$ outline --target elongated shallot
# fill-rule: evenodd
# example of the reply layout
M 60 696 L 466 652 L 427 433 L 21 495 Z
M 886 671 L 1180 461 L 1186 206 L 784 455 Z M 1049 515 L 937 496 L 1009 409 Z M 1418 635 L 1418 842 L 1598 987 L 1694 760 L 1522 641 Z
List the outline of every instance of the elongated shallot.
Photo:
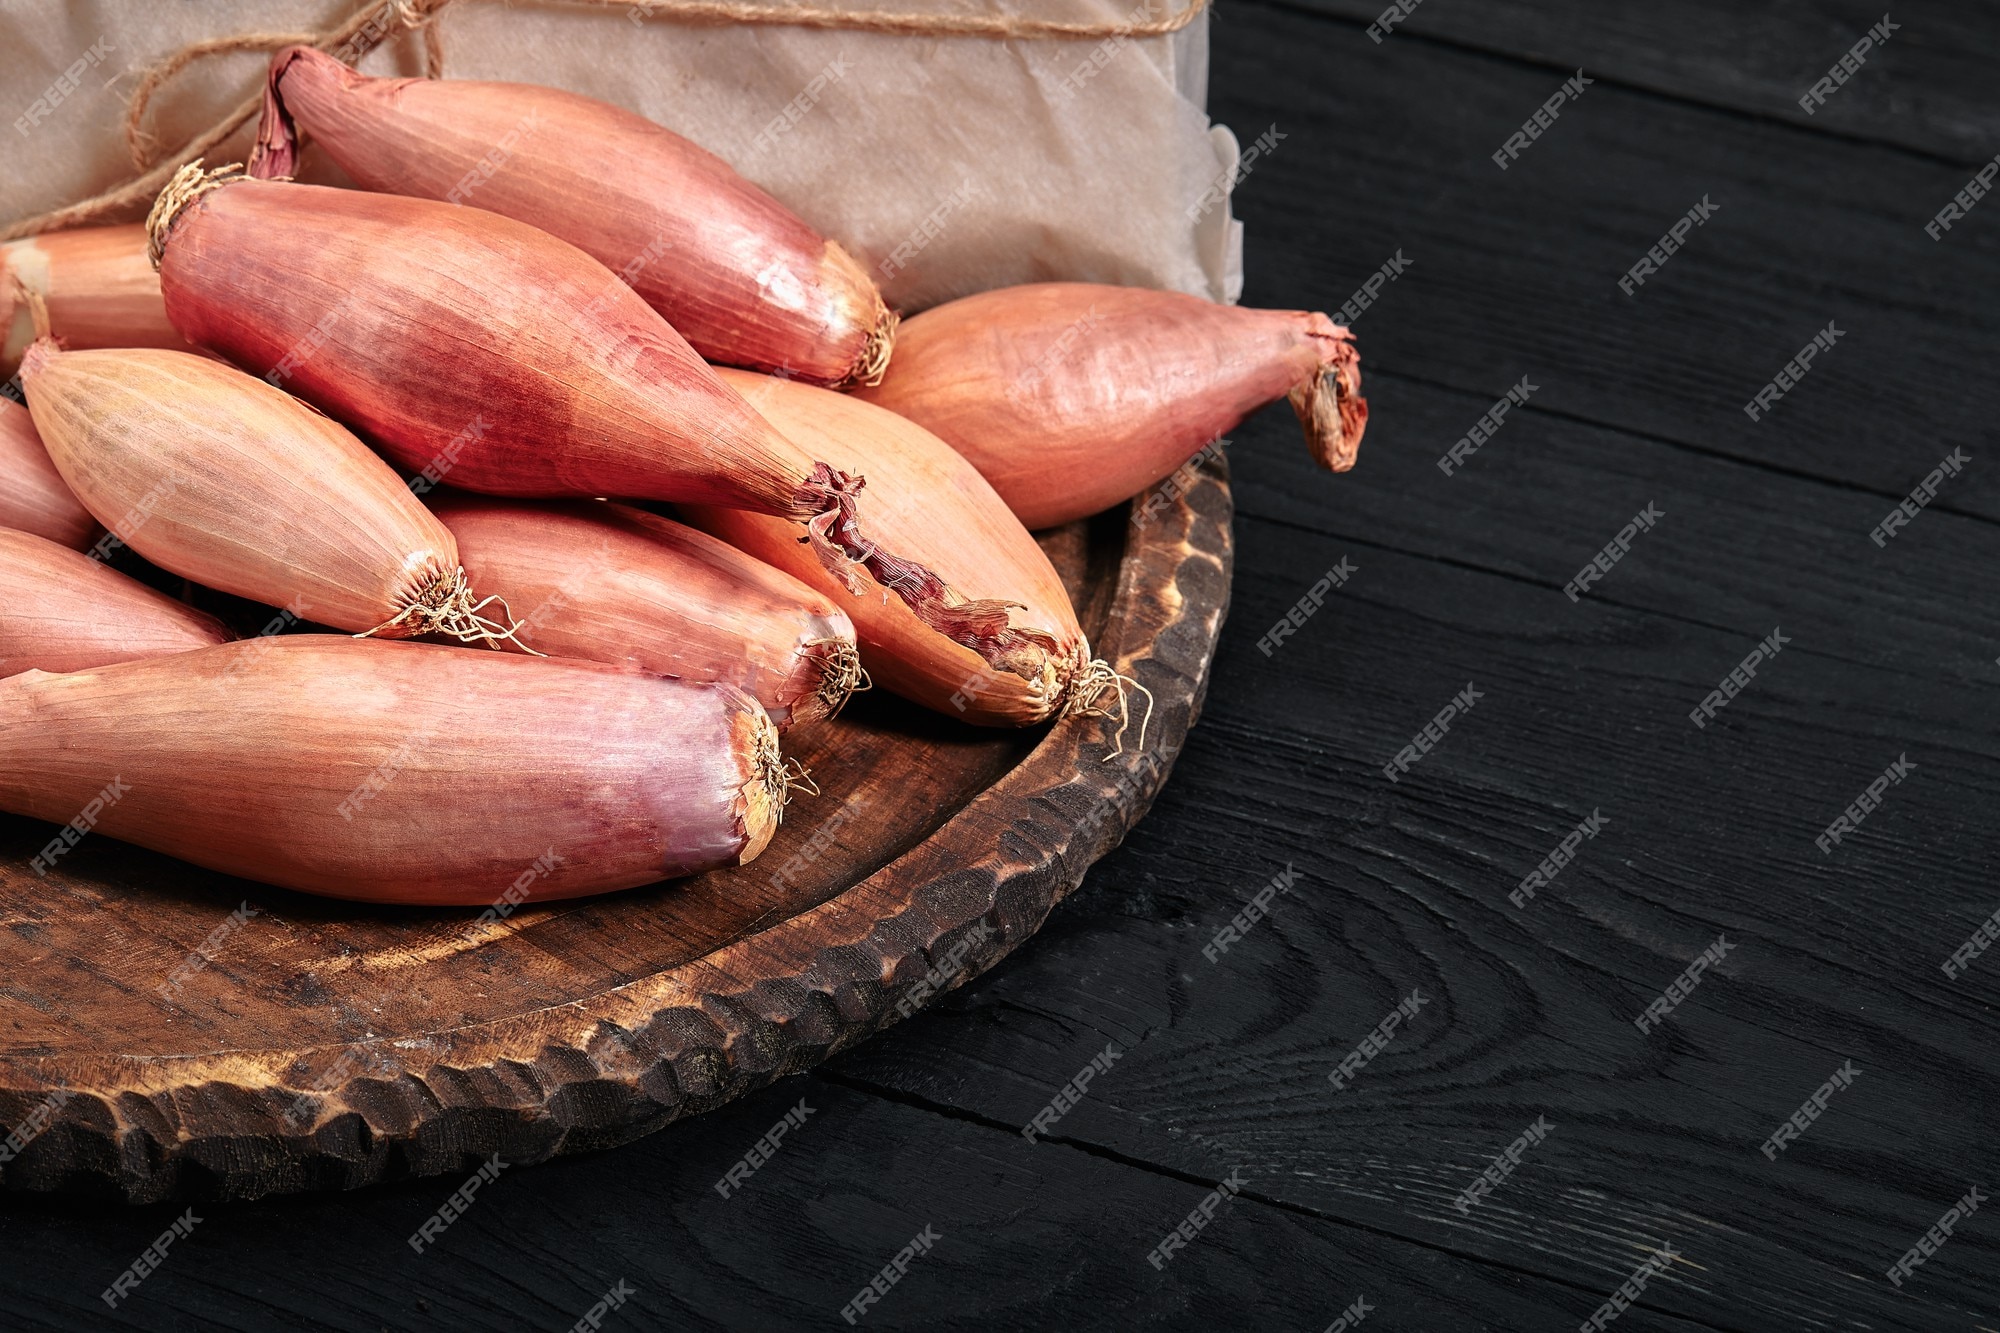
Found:
M 524 84 L 366 77 L 323 52 L 298 45 L 278 52 L 270 66 L 264 115 L 248 172 L 259 179 L 294 175 L 301 129 L 364 188 L 464 204 L 512 217 L 569 241 L 615 270 L 708 361 L 785 373 L 828 386 L 876 382 L 889 358 L 895 322 L 862 266 L 718 157 L 656 124 L 612 104 L 554 88 Z
M 218 621 L 74 550 L 26 532 L 0 528 L 0 677 L 32 670 L 66 672 L 214 646 L 233 638 Z
M 28 344 L 37 336 L 21 291 L 34 293 L 46 300 L 52 330 L 69 348 L 150 347 L 193 350 L 167 319 L 158 276 L 147 258 L 147 237 L 143 224 L 131 224 L 55 232 L 0 244 L 0 374 L 12 374 Z
M 0 526 L 33 533 L 73 549 L 84 550 L 97 538 L 99 530 L 96 521 L 68 487 L 48 455 L 26 407 L 0 397 Z
M 702 532 L 626 505 L 598 501 L 533 503 L 453 494 L 432 499 L 431 508 L 453 533 L 471 582 L 506 599 L 519 617 L 518 640 L 551 655 L 618 663 L 691 681 L 722 681 L 744 689 L 761 703 L 782 732 L 795 722 L 818 720 L 838 710 L 861 679 L 854 627 L 834 598 Z
M 879 385 L 859 394 L 928 428 L 969 459 L 1029 528 L 1052 526 L 1107 509 L 1166 477 L 1254 410 L 1279 397 L 1289 398 L 1317 462 L 1335 472 L 1352 467 L 1367 420 L 1356 353 L 1347 330 L 1318 313 L 1262 310 L 1218 304 L 1174 292 L 1079 283 L 1044 283 L 991 290 L 927 310 L 903 323 L 895 364 Z
M 955 609 L 979 627 L 978 651 L 939 640 L 908 607 L 878 595 L 848 605 L 861 643 L 862 662 L 877 683 L 947 715 L 984 725 L 1019 726 L 1078 713 L 1115 714 L 1123 721 L 1124 686 L 1109 666 L 1093 658 L 1059 576 L 1034 539 L 965 460 L 919 426 L 856 398 L 789 381 L 726 369 L 721 374 L 782 429 L 840 466 L 866 470 L 871 529 L 925 561 L 920 573 L 982 597 Z M 826 591 L 833 586 L 781 524 L 759 515 L 710 507 L 682 506 L 692 523 Z
M 341 426 L 266 383 L 220 362 L 186 353 L 145 349 L 66 352 L 47 339 L 32 344 L 23 362 L 24 387 L 52 460 L 80 501 L 120 539 L 154 563 L 214 588 L 277 606 L 333 627 L 400 637 L 436 632 L 482 641 L 505 631 L 482 615 L 466 583 L 452 536 L 384 463 Z
M 371 901 L 445 905 L 489 905 L 526 878 L 525 899 L 548 900 L 619 889 L 753 859 L 775 830 L 789 787 L 774 728 L 754 699 L 731 687 L 687 684 L 603 664 L 299 633 L 64 675 L 30 672 L 0 682 L 0 809 L 60 822 L 97 800 L 96 830 L 215 870 L 307 892 Z

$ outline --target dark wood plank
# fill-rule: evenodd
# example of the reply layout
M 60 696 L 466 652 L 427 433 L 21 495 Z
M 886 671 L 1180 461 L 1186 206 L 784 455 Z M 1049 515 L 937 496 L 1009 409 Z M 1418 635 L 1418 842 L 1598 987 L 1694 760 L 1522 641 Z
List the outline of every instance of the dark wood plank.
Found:
M 1030 1144 L 1009 1126 L 950 1118 L 806 1075 L 619 1151 L 500 1174 L 424 1254 L 405 1243 L 457 1184 L 451 1181 L 395 1186 L 358 1195 L 196 1208 L 202 1221 L 110 1319 L 97 1293 L 177 1215 L 167 1208 L 97 1213 L 11 1198 L 0 1203 L 0 1244 L 16 1255 L 58 1248 L 69 1257 L 59 1275 L 20 1264 L 0 1265 L 0 1293 L 10 1328 L 68 1330 L 117 1326 L 171 1332 L 268 1327 L 339 1331 L 568 1329 L 620 1279 L 637 1291 L 604 1329 L 846 1329 L 841 1308 L 927 1224 L 942 1238 L 855 1326 L 880 1329 L 1031 1330 L 1050 1328 L 1324 1328 L 1359 1296 L 1375 1308 L 1362 1327 L 1491 1330 L 1574 1326 L 1608 1292 L 1539 1281 L 1267 1202 L 1257 1179 L 1160 1272 L 1145 1256 L 1222 1178 L 1145 1171 L 1059 1144 Z M 740 1191 L 725 1199 L 712 1186 L 747 1149 L 802 1099 L 813 1112 Z M 1617 1326 L 1640 1333 L 1689 1333 L 1698 1326 L 1635 1308 Z
M 1650 1300 L 1720 1327 L 1915 1326 L 1993 1318 L 1993 1243 L 1964 1231 L 1900 1293 L 1881 1272 L 1966 1188 L 1962 1167 L 1990 1159 L 1994 981 L 1943 978 L 1936 967 L 1990 910 L 1995 729 L 1978 622 L 1992 550 L 1986 492 L 1958 491 L 1882 552 L 1865 535 L 1897 496 L 1986 417 L 1977 377 L 1920 423 L 1873 391 L 1826 405 L 1855 381 L 1807 382 L 1747 447 L 1717 389 L 1750 362 L 1742 329 L 1829 292 L 1929 343 L 1856 357 L 1898 388 L 1932 356 L 1971 370 L 1989 326 L 1964 277 L 1992 266 L 1985 250 L 1951 283 L 1924 268 L 1923 212 L 1889 222 L 1919 167 L 1892 155 L 1600 87 L 1529 154 L 1572 143 L 1505 182 L 1487 160 L 1532 90 L 1466 55 L 1412 47 L 1392 68 L 1279 78 L 1253 52 L 1310 49 L 1322 30 L 1290 16 L 1238 11 L 1218 36 L 1218 113 L 1243 128 L 1289 117 L 1304 128 L 1238 192 L 1251 237 L 1251 301 L 1336 307 L 1399 244 L 1418 262 L 1359 323 L 1378 411 L 1359 471 L 1330 485 L 1304 475 L 1287 423 L 1261 419 L 1239 437 L 1237 470 L 1247 522 L 1238 598 L 1209 716 L 1156 816 L 1051 925 L 1035 954 L 962 997 L 963 1022 L 938 1014 L 847 1059 L 852 1077 L 1022 1121 L 1105 1040 L 1133 1050 L 1063 1126 L 1083 1141 L 1188 1167 L 1228 1150 L 1283 1167 L 1293 1201 L 1416 1239 L 1558 1274 L 1601 1265 L 1634 1242 L 1699 1238 L 1700 1280 L 1656 1283 Z M 1699 264 L 1701 234 L 1622 320 L 1615 278 L 1702 190 L 1671 206 L 1718 159 L 1749 193 L 1735 252 Z M 1387 1051 L 1349 1091 L 1333 1095 L 1324 1075 L 1413 986 L 1433 987 L 1443 1021 Z M 1514 1132 L 1541 1113 L 1568 1123 L 1479 1215 L 1461 1220 L 1444 1204 Z M 1286 860 L 1307 868 L 1320 893 L 1288 901 L 1221 967 L 1200 955 L 1228 914 Z M 1889 759 L 1906 750 L 1929 767 L 1830 861 L 1811 839 Z M 1560 584 L 1648 498 L 1672 514 L 1582 607 L 1563 599 Z M 1685 714 L 1774 623 L 1804 638 L 1705 732 Z M 1470 676 L 1492 696 L 1396 789 L 1376 769 Z M 1643 1038 L 1629 1020 L 1693 955 L 1725 932 L 1740 950 L 1661 1031 Z M 1545 388 L 1461 476 L 1443 477 L 1434 461 L 1523 372 Z M 1347 554 L 1362 573 L 1273 659 L 1252 646 L 1321 568 Z M 1505 892 L 1592 807 L 1615 821 L 1534 905 L 1513 909 Z M 1756 1145 L 1846 1058 L 1869 1072 L 1776 1164 Z M 1398 109 L 1386 133 L 1334 137 L 1373 106 Z M 1331 210 L 1312 185 L 1333 169 L 1344 183 Z M 1815 430 L 1840 410 L 1868 432 Z M 1412 99 L 1407 87 L 1453 87 L 1452 99 Z
M 1865 532 L 1955 442 L 1978 458 L 1995 393 L 1984 367 L 2000 243 L 1982 213 L 1937 243 L 1920 226 L 1966 174 L 1908 154 L 1600 84 L 1504 177 L 1485 157 L 1557 81 L 1542 67 L 1247 6 L 1228 9 L 1215 29 L 1217 115 L 1248 132 L 1276 119 L 1291 135 L 1243 184 L 1253 303 L 1335 308 L 1399 245 L 1417 262 L 1358 323 L 1377 413 L 1355 474 L 1307 477 L 1281 410 L 1237 434 L 1242 570 L 1206 716 L 1155 811 L 1017 957 L 967 990 L 827 1067 L 618 1150 L 506 1174 L 429 1257 L 403 1245 L 450 1181 L 221 1210 L 145 1287 L 128 1327 L 567 1328 L 620 1275 L 642 1290 L 630 1326 L 843 1327 L 838 1306 L 916 1230 L 934 1199 L 964 1223 L 867 1320 L 885 1327 L 1325 1327 L 1353 1285 L 1380 1310 L 1364 1328 L 1575 1327 L 1655 1243 L 1675 1243 L 1695 1265 L 1655 1281 L 1616 1329 L 2000 1328 L 1999 1235 L 1982 1212 L 1899 1292 L 1881 1274 L 1993 1161 L 1998 953 L 1951 982 L 1937 966 L 1993 909 L 1996 720 L 1979 621 L 1991 601 L 1993 489 L 1976 465 L 1885 551 Z M 0 1302 L 24 1328 L 101 1327 L 95 1290 L 159 1231 L 163 1216 L 0 1202 L 0 1245 L 61 1261 L 0 1266 Z M 1750 427 L 1738 406 L 1827 317 L 1853 332 L 1770 420 Z M 1253 1189 L 1161 1276 L 1142 1251 L 1236 1164 Z M 1664 66 L 1709 59 L 1702 4 L 1605 14 L 1593 32 L 1660 33 Z M 1616 292 L 1623 269 L 1705 190 L 1726 207 L 1637 299 Z M 1649 497 L 1669 515 L 1581 606 L 1559 585 Z M 1775 623 L 1797 641 L 1704 732 L 1685 713 Z M 1456 477 L 1433 461 L 1521 373 L 1548 386 Z M 823 1109 L 734 1200 L 709 1186 L 798 1096 Z M 1921 766 L 1832 858 L 1812 836 L 1901 751 Z M 1658 1032 L 1642 1037 L 1631 1017 L 1721 932 L 1739 946 Z M 1395 787 L 1378 769 L 1469 678 L 1488 696 Z M 1537 1114 L 1557 1128 L 1469 1219 L 1449 1199 Z M 1613 821 L 1533 904 L 1514 909 L 1505 894 L 1592 807 Z M 1433 1002 L 1347 1090 L 1325 1074 L 1413 986 Z M 1756 1147 L 1845 1058 L 1866 1072 L 1776 1163 Z M 1109 1041 L 1128 1052 L 1041 1144 L 1016 1128 Z M 1230 914 L 1287 861 L 1306 879 L 1216 964 L 1201 953 Z M 1340 555 L 1360 572 L 1272 657 L 1254 641 Z
M 1878 548 L 1868 536 L 1894 504 L 1867 491 L 1795 477 L 1543 411 L 1535 397 L 1448 476 L 1437 462 L 1493 405 L 1495 395 L 1447 390 L 1390 373 L 1374 375 L 1367 388 L 1374 409 L 1364 465 L 1330 483 L 1313 467 L 1281 413 L 1268 413 L 1235 434 L 1231 453 L 1246 462 L 1237 494 L 1242 512 L 1406 554 L 1449 560 L 1558 592 L 1646 504 L 1666 515 L 1586 596 L 1590 602 L 1650 612 L 1736 634 L 1741 648 L 1723 648 L 1706 691 L 1776 627 L 1795 641 L 1779 653 L 1819 654 L 1982 688 L 1995 678 L 1992 607 L 2000 604 L 2000 534 L 1989 521 L 1932 507 Z
M 1285 1180 L 1285 1199 L 1353 1222 L 1580 1283 L 1618 1266 L 1639 1245 L 1676 1244 L 1703 1268 L 1685 1282 L 1655 1281 L 1647 1303 L 1719 1327 L 1932 1327 L 2000 1310 L 1993 1235 L 1965 1229 L 1899 1293 L 1881 1274 L 1990 1164 L 2000 971 L 1945 980 L 1938 966 L 1993 908 L 1986 810 L 2000 791 L 1993 709 L 1981 687 L 1819 654 L 1782 659 L 1703 733 L 1684 713 L 1742 653 L 1747 637 L 1610 605 L 1573 605 L 1551 588 L 1245 519 L 1235 619 L 1221 649 L 1211 710 L 1154 817 L 1050 926 L 1036 951 L 940 1013 L 846 1059 L 854 1077 L 1019 1122 L 1108 1040 L 1131 1050 L 1061 1127 L 1066 1136 L 1188 1170 L 1232 1153 Z M 1884 765 L 1904 750 L 1921 768 L 1833 859 L 1812 838 Z M 1493 1201 L 1464 1220 L 1447 1206 L 1455 1193 L 1539 1114 L 1559 1126 Z M 1253 644 L 1320 569 L 1345 554 L 1360 570 L 1294 641 L 1267 660 Z M 1489 694 L 1403 782 L 1391 788 L 1378 768 L 1470 678 Z M 1327 1073 L 1413 987 L 1435 1001 L 1346 1092 L 1330 1089 Z M 1308 881 L 1218 965 L 1201 952 L 1232 913 L 1287 861 Z M 1698 952 L 1725 933 L 1739 947 L 1659 1032 L 1642 1036 L 1631 1020 Z M 1757 1145 L 1847 1058 L 1867 1072 L 1782 1159 L 1766 1162 Z M 1536 902 L 1517 910 L 1506 895 L 1585 813 L 1600 806 L 1612 823 Z
M 2000 412 L 2000 386 L 1986 370 L 2000 327 L 1989 293 L 2000 288 L 2000 205 L 1986 203 L 1937 242 L 1923 226 L 1967 179 L 1965 170 L 1604 85 L 1591 87 L 1504 173 L 1489 158 L 1562 81 L 1550 72 L 1413 40 L 1346 54 L 1347 31 L 1323 19 L 1250 5 L 1216 28 L 1213 114 L 1250 138 L 1274 123 L 1287 134 L 1236 189 L 1235 206 L 1249 237 L 1247 304 L 1336 310 L 1399 251 L 1410 265 L 1354 323 L 1367 373 L 1389 370 L 1495 398 L 1526 374 L 1540 387 L 1533 404 L 1703 450 L 1864 488 L 1893 504 L 1957 445 L 1977 451 Z M 1704 195 L 1720 208 L 1657 275 L 1627 297 L 1617 280 Z M 1742 408 L 1830 320 L 1844 335 L 1772 412 L 1753 423 Z M 1974 464 L 1948 485 L 1933 507 L 1991 517 L 2000 514 L 2000 471 Z M 1271 50 L 1299 52 L 1299 59 L 1272 63 Z M 1435 444 L 1441 453 L 1471 422 Z
M 1901 28 L 1867 55 L 1860 71 L 1808 116 L 1797 100 L 1883 16 L 1882 6 L 1865 0 L 1788 0 L 1781 4 L 1747 6 L 1723 0 L 1678 0 L 1671 4 L 1604 5 L 1582 0 L 1493 0 L 1473 5 L 1422 4 L 1408 20 L 1390 25 L 1391 37 L 1435 40 L 1567 70 L 1583 65 L 1592 74 L 1666 95 L 1969 163 L 1990 159 L 2000 135 L 2000 111 L 1991 94 L 1990 17 L 1975 6 L 1945 5 L 1889 10 Z M 1357 60 L 1378 48 L 1365 33 L 1389 6 L 1386 0 L 1292 0 L 1296 5 L 1362 25 L 1351 48 Z

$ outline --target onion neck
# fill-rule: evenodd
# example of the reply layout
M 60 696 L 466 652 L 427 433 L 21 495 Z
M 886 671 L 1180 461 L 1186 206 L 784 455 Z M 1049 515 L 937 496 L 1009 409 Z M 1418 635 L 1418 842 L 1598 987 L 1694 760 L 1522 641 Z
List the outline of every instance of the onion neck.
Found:
M 868 589 L 855 570 L 864 569 L 885 589 L 894 592 L 923 624 L 976 653 L 992 667 L 1033 681 L 1041 679 L 1060 650 L 1056 637 L 1047 631 L 1011 625 L 1008 612 L 1021 604 L 989 599 L 967 599 L 950 588 L 929 567 L 891 554 L 863 535 L 858 523 L 856 497 L 866 480 L 836 471 L 824 462 L 816 462 L 810 478 L 800 489 L 799 500 L 816 511 L 807 522 L 808 540 L 824 568 L 851 593 L 862 596 Z

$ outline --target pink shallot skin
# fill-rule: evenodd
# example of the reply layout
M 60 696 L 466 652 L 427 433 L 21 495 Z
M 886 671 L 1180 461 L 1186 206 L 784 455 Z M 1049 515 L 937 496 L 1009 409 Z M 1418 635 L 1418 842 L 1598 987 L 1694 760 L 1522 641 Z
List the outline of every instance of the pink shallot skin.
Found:
M 728 389 L 675 331 L 605 267 L 567 242 L 500 215 L 407 197 L 258 180 L 238 180 L 205 193 L 179 213 L 165 239 L 161 276 L 169 316 L 184 335 L 343 420 L 404 468 L 468 489 L 517 496 L 619 496 L 733 505 L 804 520 L 820 507 L 801 500 L 814 466 Z
M 230 641 L 233 637 L 216 619 L 174 600 L 77 551 L 26 532 L 0 528 L 0 678 L 30 671 L 69 672 L 209 647 Z
M 801 523 L 813 556 L 856 597 L 869 588 L 863 569 L 914 607 L 938 633 L 997 654 L 1003 651 L 958 607 L 953 589 L 871 537 L 858 495 L 866 481 L 805 454 L 733 392 L 666 322 L 602 264 L 566 242 L 500 215 L 426 200 L 236 177 L 190 164 L 163 190 L 150 220 L 169 316 L 184 334 L 315 404 L 420 476 L 420 492 L 442 481 L 484 493 L 536 498 L 609 497 L 686 502 L 752 511 Z
M 829 596 L 709 535 L 643 510 L 604 501 L 533 503 L 448 494 L 434 499 L 431 508 L 452 532 L 473 587 L 504 598 L 516 618 L 519 643 L 551 655 L 614 663 L 685 680 L 730 683 L 757 698 L 781 732 L 796 722 L 818 720 L 845 700 L 858 658 L 853 623 Z
M 1071 702 L 1071 689 L 1090 666 L 1086 640 L 1059 574 L 1030 534 L 968 462 L 922 427 L 851 395 L 727 368 L 720 374 L 778 426 L 839 467 L 870 478 L 863 496 L 872 528 L 886 544 L 923 561 L 922 571 L 948 583 L 962 598 L 949 613 L 963 617 L 977 632 L 948 639 L 903 602 L 880 592 L 844 603 L 855 625 L 864 664 L 877 684 L 945 715 L 983 726 L 1030 726 L 1048 720 Z M 742 511 L 688 505 L 680 510 L 691 524 L 833 595 L 838 586 L 780 523 Z
M 95 520 L 70 489 L 49 456 L 26 407 L 0 397 L 0 527 L 26 531 L 75 550 L 88 548 L 101 532 Z
M 513 83 L 366 77 L 319 50 L 293 46 L 274 56 L 252 176 L 293 175 L 300 130 L 364 188 L 467 205 L 518 219 L 569 241 L 617 271 L 710 362 L 783 372 L 828 386 L 856 380 L 871 338 L 887 313 L 874 284 L 858 263 L 719 158 L 669 130 L 612 104 L 553 88 Z
M 1318 313 L 1248 309 L 1165 291 L 1078 283 L 1046 283 L 992 290 L 932 308 L 902 323 L 894 361 L 880 384 L 856 393 L 927 427 L 969 459 L 1029 528 L 1050 527 L 1097 513 L 1154 485 L 1270 400 L 1289 396 L 1317 461 L 1335 472 L 1351 467 L 1367 420 L 1356 354 L 1347 331 Z
M 168 321 L 161 296 L 159 278 L 148 260 L 146 229 L 141 223 L 53 232 L 0 244 L 0 374 L 10 374 L 36 334 L 25 302 L 20 302 L 15 283 L 44 297 L 52 331 L 69 349 L 153 347 L 194 351 Z
M 0 809 L 65 822 L 111 787 L 94 829 L 213 870 L 305 892 L 384 903 L 486 906 L 518 886 L 531 901 L 617 890 L 750 859 L 766 842 L 777 815 L 767 786 L 776 737 L 756 702 L 728 686 L 695 686 L 598 664 L 326 635 L 285 635 L 65 675 L 32 672 L 0 682 Z
M 208 587 L 276 606 L 326 625 L 357 632 L 376 630 L 459 567 L 452 537 L 384 462 L 346 429 L 275 387 L 216 359 L 163 349 L 60 350 L 51 340 L 38 340 L 23 358 L 23 381 L 51 459 L 76 496 L 146 560 Z M 381 631 L 395 637 L 412 632 L 400 624 Z

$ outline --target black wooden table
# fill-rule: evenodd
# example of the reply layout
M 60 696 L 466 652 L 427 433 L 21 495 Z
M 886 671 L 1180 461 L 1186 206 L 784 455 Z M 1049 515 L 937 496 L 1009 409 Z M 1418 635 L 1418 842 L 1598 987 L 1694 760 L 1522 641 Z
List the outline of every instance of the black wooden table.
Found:
M 406 1243 L 456 1181 L 213 1209 L 114 1315 L 98 1292 L 181 1212 L 0 1203 L 0 1327 L 564 1330 L 627 1288 L 603 1328 L 843 1328 L 946 1328 L 1569 1329 L 1602 1310 L 1622 1333 L 1659 1329 L 2000 1328 L 2000 1204 L 1977 1208 L 1910 1254 L 1970 1190 L 2000 1190 L 2000 952 L 1969 956 L 2000 900 L 1989 802 L 1999 789 L 2000 468 L 1987 454 L 2000 413 L 2000 201 L 1925 230 L 2000 146 L 1999 18 L 1971 4 L 1910 9 L 1807 116 L 1797 103 L 1882 16 L 1866 4 L 1433 0 L 1376 43 L 1377 0 L 1226 6 L 1213 27 L 1213 111 L 1245 140 L 1280 130 L 1236 195 L 1248 229 L 1249 304 L 1334 310 L 1399 257 L 1356 323 L 1375 417 L 1357 472 L 1315 475 L 1282 407 L 1235 433 L 1239 575 L 1205 718 L 1154 813 L 1013 960 L 913 1021 L 818 1072 L 617 1151 L 502 1173 L 422 1255 Z M 1343 558 L 1355 572 L 1268 654 L 1257 641 Z M 1879 544 L 1870 533 L 1957 449 L 1968 461 Z M 799 1124 L 727 1197 L 714 1186 L 788 1113 Z M 1233 940 L 1217 933 L 1288 865 L 1297 881 Z M 1021 1132 L 1094 1059 L 1103 1071 L 1033 1142 Z M 1510 388 L 1526 400 L 1481 442 L 1469 434 Z M 1745 412 L 1817 333 L 1824 350 Z M 1607 547 L 1602 576 L 1564 592 Z

